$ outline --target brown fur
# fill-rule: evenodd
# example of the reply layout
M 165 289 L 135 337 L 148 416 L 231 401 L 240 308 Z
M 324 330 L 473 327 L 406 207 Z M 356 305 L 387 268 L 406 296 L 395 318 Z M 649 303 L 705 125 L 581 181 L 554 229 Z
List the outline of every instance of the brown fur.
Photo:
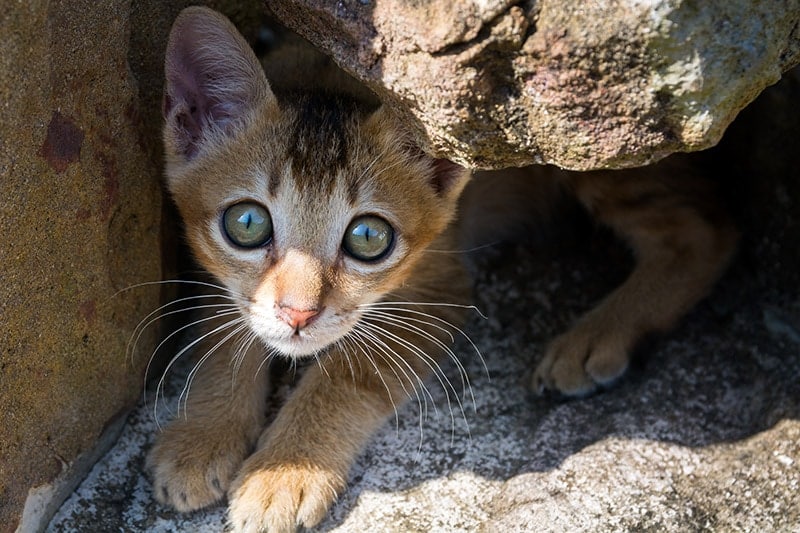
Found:
M 210 315 L 201 323 L 196 351 L 200 356 L 187 399 L 185 415 L 165 429 L 147 458 L 158 500 L 182 511 L 197 509 L 228 497 L 231 524 L 236 531 L 289 531 L 318 523 L 345 484 L 349 467 L 364 444 L 400 403 L 417 393 L 422 378 L 434 371 L 451 338 L 444 325 L 460 322 L 469 287 L 457 253 L 426 253 L 460 249 L 456 233 L 481 240 L 485 229 L 517 215 L 516 202 L 530 212 L 529 199 L 571 191 L 589 211 L 627 240 L 636 254 L 637 265 L 630 278 L 567 332 L 553 341 L 533 377 L 534 388 L 581 395 L 617 378 L 627 366 L 631 349 L 644 333 L 669 327 L 711 288 L 733 250 L 736 235 L 702 183 L 671 162 L 643 171 L 570 173 L 551 168 L 519 169 L 477 179 L 461 200 L 465 215 L 459 228 L 450 227 L 468 173 L 450 164 L 424 155 L 415 146 L 391 112 L 368 101 L 273 90 L 248 45 L 225 18 L 205 8 L 187 8 L 175 22 L 166 55 L 165 128 L 168 186 L 185 222 L 188 240 L 198 261 L 218 282 L 228 304 L 223 315 Z M 349 222 L 362 215 L 380 215 L 394 227 L 396 240 L 390 254 L 375 262 L 359 262 L 345 253 L 341 240 Z M 256 202 L 269 210 L 274 230 L 271 241 L 254 249 L 239 249 L 226 239 L 220 221 L 227 206 L 242 201 Z M 277 352 L 287 357 L 316 357 L 268 428 L 264 416 L 268 384 L 265 362 Z M 510 188 L 498 187 L 508 176 L 525 179 Z M 551 210 L 546 200 L 538 206 L 543 213 Z
M 480 173 L 467 189 L 462 200 L 464 219 L 459 227 L 467 248 L 497 239 L 506 239 L 522 225 L 528 223 L 530 212 L 544 218 L 554 215 L 556 200 L 562 194 L 573 194 L 592 216 L 612 229 L 631 246 L 637 265 L 625 282 L 585 315 L 568 331 L 552 341 L 533 375 L 532 388 L 539 393 L 550 390 L 569 395 L 584 395 L 611 383 L 625 372 L 635 345 L 645 334 L 667 330 L 709 291 L 726 266 L 735 248 L 738 235 L 724 209 L 720 206 L 713 187 L 688 164 L 686 157 L 674 156 L 651 167 L 619 171 L 571 172 L 551 167 L 538 166 L 499 172 Z

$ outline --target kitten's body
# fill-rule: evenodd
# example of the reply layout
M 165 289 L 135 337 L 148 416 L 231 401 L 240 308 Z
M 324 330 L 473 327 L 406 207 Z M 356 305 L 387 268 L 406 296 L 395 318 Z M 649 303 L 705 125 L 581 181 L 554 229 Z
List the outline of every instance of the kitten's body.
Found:
M 452 325 L 460 321 L 470 287 L 457 253 L 456 230 L 450 226 L 467 175 L 464 170 L 421 153 L 389 110 L 316 94 L 276 97 L 250 49 L 226 19 L 205 8 L 187 8 L 175 22 L 167 52 L 165 104 L 168 185 L 185 222 L 188 240 L 199 262 L 224 286 L 226 307 L 211 308 L 194 349 L 201 357 L 187 399 L 186 413 L 163 431 L 148 458 L 158 500 L 185 511 L 199 508 L 229 496 L 231 525 L 238 531 L 285 531 L 318 523 L 343 487 L 352 461 L 374 431 L 402 401 L 417 394 L 419 379 L 437 370 L 436 360 L 449 352 Z M 628 174 L 570 174 L 548 169 L 536 171 L 553 174 L 535 183 L 567 183 L 586 206 L 630 241 L 640 262 L 628 281 L 570 331 L 556 340 L 535 374 L 536 385 L 579 394 L 624 372 L 632 345 L 644 332 L 667 327 L 709 289 L 733 247 L 733 233 L 708 223 L 695 201 L 706 196 L 686 177 L 640 180 Z M 287 357 L 316 357 L 272 423 L 264 428 L 268 380 L 264 361 L 278 353 Z M 483 200 L 496 193 L 489 178 L 466 196 Z M 373 248 L 384 237 L 385 247 Z
M 188 8 L 175 22 L 166 55 L 165 136 L 168 184 L 185 224 L 187 238 L 198 261 L 224 286 L 229 306 L 212 308 L 194 349 L 201 357 L 188 396 L 185 414 L 163 432 L 148 458 L 158 500 L 185 511 L 202 507 L 229 495 L 231 525 L 238 531 L 285 531 L 318 523 L 344 484 L 353 459 L 376 428 L 418 387 L 418 377 L 430 373 L 451 339 L 447 325 L 458 321 L 468 296 L 468 283 L 457 254 L 427 253 L 428 248 L 446 251 L 451 240 L 446 228 L 454 216 L 457 199 L 468 177 L 466 170 L 422 154 L 386 109 L 364 110 L 348 98 L 324 97 L 315 93 L 275 97 L 254 54 L 226 18 L 204 8 Z M 276 353 L 288 357 L 316 357 L 269 428 L 264 428 L 267 381 L 265 361 Z M 381 231 L 362 237 L 357 221 L 377 219 L 394 231 L 385 249 L 365 260 Z M 267 240 L 251 232 L 261 227 L 272 227 Z

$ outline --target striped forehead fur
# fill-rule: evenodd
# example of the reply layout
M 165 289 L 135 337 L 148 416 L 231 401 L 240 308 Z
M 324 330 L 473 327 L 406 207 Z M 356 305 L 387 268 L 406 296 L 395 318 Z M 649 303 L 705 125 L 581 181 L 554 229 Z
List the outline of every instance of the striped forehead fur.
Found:
M 339 179 L 357 179 L 346 170 L 354 152 L 358 150 L 360 113 L 355 103 L 345 98 L 316 93 L 294 95 L 283 102 L 284 116 L 287 121 L 288 139 L 287 156 L 290 160 L 295 185 L 302 191 L 310 189 L 319 194 L 329 195 Z M 348 188 L 355 196 L 357 189 L 356 183 L 348 183 Z

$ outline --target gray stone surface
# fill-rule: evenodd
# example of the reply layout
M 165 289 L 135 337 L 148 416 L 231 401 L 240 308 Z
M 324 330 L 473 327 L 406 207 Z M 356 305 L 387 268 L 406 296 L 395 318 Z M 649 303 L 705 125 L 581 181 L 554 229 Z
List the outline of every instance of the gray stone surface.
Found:
M 778 81 L 781 73 L 800 61 L 799 0 L 762 1 L 742 0 L 671 0 L 587 2 L 583 0 L 469 1 L 386 2 L 366 0 L 271 0 L 265 3 L 283 22 L 332 55 L 338 63 L 377 92 L 382 100 L 402 111 L 419 132 L 421 141 L 438 154 L 476 167 L 495 168 L 545 162 L 572 169 L 618 168 L 643 164 L 677 151 L 693 151 L 715 145 L 737 113 L 766 87 Z
M 434 401 L 422 407 L 412 401 L 381 429 L 352 470 L 350 484 L 318 531 L 571 531 L 635 530 L 800 531 L 800 345 L 796 340 L 800 303 L 795 294 L 788 299 L 745 281 L 746 271 L 738 264 L 709 301 L 701 305 L 676 332 L 649 345 L 645 359 L 615 388 L 582 400 L 530 397 L 525 385 L 547 339 L 563 328 L 622 275 L 624 270 L 602 262 L 623 253 L 601 235 L 584 249 L 561 250 L 558 255 L 524 248 L 497 251 L 477 283 L 477 303 L 488 319 L 474 315 L 465 328 L 483 356 L 487 368 L 466 341 L 459 341 L 458 350 L 472 383 L 464 396 L 454 364 L 444 365 L 459 398 L 434 380 L 427 383 Z M 151 399 L 132 415 L 120 441 L 60 511 L 49 531 L 221 531 L 225 525 L 222 507 L 183 516 L 153 503 L 150 484 L 142 474 L 143 457 L 155 430 Z M 172 382 L 171 405 L 184 380 L 178 374 Z

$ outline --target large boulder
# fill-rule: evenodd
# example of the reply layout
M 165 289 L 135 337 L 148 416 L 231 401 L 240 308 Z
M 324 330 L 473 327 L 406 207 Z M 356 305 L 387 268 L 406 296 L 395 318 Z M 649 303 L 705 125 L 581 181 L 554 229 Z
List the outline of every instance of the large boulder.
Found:
M 271 0 L 266 4 L 282 21 L 334 57 L 343 68 L 370 86 L 383 100 L 402 112 L 416 127 L 419 137 L 433 152 L 474 167 L 495 168 L 545 162 L 576 170 L 634 166 L 650 162 L 676 151 L 694 151 L 714 145 L 738 112 L 800 59 L 800 1 L 715 0 L 710 2 L 675 0 L 596 2 L 553 0 L 514 2 L 507 0 L 469 1 L 383 2 L 371 0 Z
M 130 287 L 162 278 L 162 247 L 160 222 L 162 209 L 160 146 L 160 99 L 164 45 L 172 20 L 185 3 L 74 0 L 69 2 L 11 2 L 0 15 L 0 302 L 0 531 L 35 531 L 44 527 L 52 512 L 86 472 L 105 445 L 109 446 L 142 391 L 144 369 L 153 347 L 153 327 L 139 341 L 139 351 L 126 359 L 126 347 L 136 324 L 159 305 L 161 289 L 155 286 Z M 260 2 L 239 2 L 231 12 L 258 22 L 264 9 Z
M 137 85 L 127 62 L 127 42 L 130 33 L 125 2 L 73 2 L 18 4 L 4 8 L 0 26 L 0 230 L 0 496 L 0 531 L 13 531 L 20 522 L 25 501 L 30 491 L 29 518 L 21 531 L 36 530 L 37 515 L 58 504 L 58 493 L 71 488 L 59 479 L 92 461 L 84 457 L 107 427 L 115 425 L 140 394 L 145 357 L 126 361 L 125 348 L 135 324 L 158 304 L 158 288 L 147 287 L 118 292 L 137 283 L 161 279 L 159 225 L 161 196 L 157 167 L 146 139 L 141 138 Z

